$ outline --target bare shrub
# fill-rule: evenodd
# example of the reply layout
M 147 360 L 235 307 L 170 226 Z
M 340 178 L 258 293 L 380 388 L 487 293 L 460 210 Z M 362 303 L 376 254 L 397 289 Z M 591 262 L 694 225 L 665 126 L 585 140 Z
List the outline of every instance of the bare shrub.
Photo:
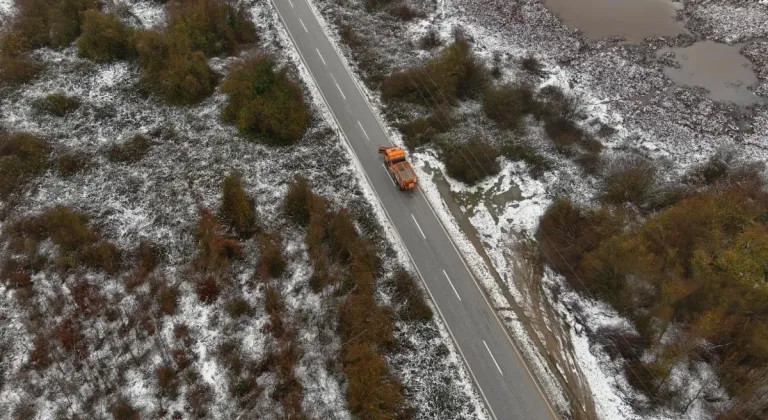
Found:
M 235 8 L 234 3 L 221 2 L 214 0 L 193 0 L 180 3 L 171 3 L 168 12 L 168 25 L 169 31 L 187 40 L 193 50 L 202 52 L 208 57 L 237 54 L 240 48 L 244 45 L 254 43 L 257 39 L 255 27 L 244 5 Z
M 532 55 L 529 55 L 522 59 L 521 63 L 521 67 L 526 71 L 531 74 L 542 78 L 545 74 L 543 66 L 539 60 Z
M 130 404 L 126 399 L 121 398 L 110 407 L 110 412 L 115 420 L 141 420 L 141 413 Z
M 657 170 L 652 161 L 638 156 L 634 155 L 624 158 L 620 158 L 610 162 L 605 179 L 605 184 L 603 192 L 603 200 L 608 204 L 621 205 L 625 203 L 631 203 L 640 207 L 644 206 L 650 201 L 655 183 Z
M 167 365 L 163 365 L 155 368 L 155 376 L 161 393 L 173 399 L 178 395 L 178 388 L 179 384 L 176 372 L 173 367 Z
M 350 411 L 359 418 L 377 418 L 380 413 L 391 413 L 395 415 L 402 412 L 407 406 L 403 395 L 402 386 L 398 380 L 389 373 L 385 360 L 370 345 L 363 343 L 349 346 L 343 351 L 343 357 L 344 371 L 347 378 L 347 401 Z
M 160 290 L 156 297 L 158 306 L 163 314 L 168 315 L 174 315 L 177 310 L 180 297 L 177 288 L 172 286 L 163 286 Z
M 46 338 L 37 336 L 34 341 L 34 345 L 29 355 L 29 363 L 31 367 L 37 370 L 43 370 L 52 364 L 51 363 L 48 346 Z
M 441 45 L 442 41 L 437 30 L 434 26 L 431 26 L 424 36 L 420 39 L 419 44 L 422 49 L 427 50 L 431 50 Z
M 390 13 L 394 16 L 398 18 L 403 21 L 410 21 L 416 18 L 423 18 L 427 15 L 422 11 L 414 9 L 404 2 L 399 3 L 390 8 Z
M 209 414 L 208 410 L 214 399 L 214 393 L 210 386 L 206 384 L 195 384 L 187 390 L 185 399 L 193 415 L 197 417 L 204 417 Z
M 437 138 L 438 135 L 446 132 L 452 128 L 454 123 L 450 108 L 444 105 L 433 108 L 433 112 L 426 117 L 418 117 L 398 126 L 404 137 L 404 141 L 409 148 L 413 148 L 430 143 Z
M 283 215 L 298 226 L 306 226 L 310 220 L 310 207 L 312 192 L 307 179 L 302 176 L 297 176 L 291 185 L 283 201 L 282 208 Z
M 34 79 L 44 68 L 44 64 L 34 60 L 22 57 L 11 57 L 0 55 L 0 85 L 4 85 L 14 87 L 27 83 Z
M 367 294 L 350 294 L 339 307 L 339 331 L 343 341 L 370 343 L 375 346 L 386 348 L 394 344 L 394 315 L 390 308 L 378 306 L 372 296 Z
M 401 313 L 402 317 L 407 320 L 424 321 L 431 320 L 433 314 L 431 309 L 427 303 L 421 289 L 416 285 L 416 281 L 407 271 L 401 270 L 394 274 L 394 286 L 395 284 L 394 298 L 401 303 L 404 303 Z
M 222 272 L 227 270 L 233 260 L 243 258 L 242 248 L 238 242 L 224 235 L 222 227 L 210 211 L 204 209 L 198 222 L 195 233 L 199 248 L 198 255 L 194 263 L 199 272 Z

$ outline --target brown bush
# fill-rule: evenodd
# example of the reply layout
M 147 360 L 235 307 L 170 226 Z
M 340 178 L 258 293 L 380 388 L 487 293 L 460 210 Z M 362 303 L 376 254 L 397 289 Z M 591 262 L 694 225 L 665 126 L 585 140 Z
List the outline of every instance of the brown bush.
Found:
M 140 134 L 138 134 L 122 144 L 112 146 L 109 150 L 107 156 L 109 160 L 114 162 L 131 163 L 139 162 L 149 150 L 151 146 L 150 140 L 146 137 Z
M 190 364 L 190 360 L 187 353 L 184 349 L 174 349 L 171 353 L 172 359 L 178 371 L 181 371 L 187 368 Z
M 347 346 L 343 352 L 344 371 L 347 378 L 347 403 L 352 414 L 359 418 L 376 419 L 395 418 L 406 409 L 406 405 L 401 383 L 388 372 L 385 360 L 368 344 L 363 343 Z
M 0 276 L 2 279 L 9 287 L 16 288 L 24 288 L 32 286 L 31 276 L 28 271 L 29 267 L 14 259 L 8 259 L 4 262 Z
M 80 34 L 83 21 L 83 12 L 96 7 L 96 3 L 92 0 L 17 0 L 18 15 L 14 27 L 24 41 L 25 49 L 34 49 L 45 46 L 59 48 L 69 46 Z
M 208 276 L 198 281 L 196 287 L 196 292 L 200 301 L 206 304 L 213 303 L 219 297 L 220 293 L 220 288 L 217 281 L 214 277 Z
M 299 226 L 305 226 L 309 223 L 311 210 L 310 208 L 311 198 L 313 194 L 306 178 L 302 176 L 297 176 L 291 185 L 282 203 L 282 211 L 286 218 Z
M 139 58 L 139 65 L 142 70 L 140 85 L 144 91 L 155 93 L 167 102 L 174 105 L 187 105 L 196 103 L 207 97 L 213 92 L 216 82 L 215 75 L 208 65 L 205 55 L 201 52 L 192 50 L 188 40 L 180 36 L 169 33 L 165 34 L 157 31 L 139 31 L 136 36 L 136 48 Z
M 82 13 L 82 33 L 77 41 L 78 54 L 82 57 L 98 62 L 105 62 L 130 58 L 136 54 L 133 43 L 134 30 L 121 22 L 117 16 L 111 13 L 106 15 L 92 8 Z
M 304 136 L 309 124 L 310 114 L 299 85 L 289 79 L 285 69 L 275 71 L 273 62 L 270 58 L 261 56 L 245 60 L 233 66 L 221 87 L 222 92 L 228 94 L 228 100 L 222 115 L 224 120 L 234 124 L 242 134 L 255 137 L 272 145 L 288 145 L 298 142 Z
M 614 160 L 605 177 L 605 184 L 603 194 L 603 200 L 607 203 L 617 205 L 621 205 L 625 203 L 631 203 L 641 207 L 647 204 L 650 200 L 656 180 L 656 174 L 657 170 L 652 161 L 638 156 L 631 156 L 626 158 L 622 158 Z
M 443 152 L 443 160 L 448 175 L 458 180 L 471 185 L 487 177 L 497 174 L 501 169 L 498 161 L 499 151 L 480 137 L 473 137 L 465 143 L 461 144 L 452 144 L 445 142 L 440 145 Z
M 137 250 L 138 258 L 138 271 L 145 275 L 149 274 L 157 267 L 160 256 L 160 251 L 155 245 L 148 241 L 142 239 Z
M 88 347 L 81 329 L 82 327 L 80 323 L 73 318 L 67 318 L 58 325 L 55 329 L 54 334 L 56 338 L 65 350 L 71 353 L 76 358 L 81 359 L 88 356 Z
M 63 154 L 57 160 L 57 168 L 60 175 L 64 177 L 70 177 L 83 170 L 88 166 L 88 159 L 84 155 L 78 154 Z
M 533 113 L 538 105 L 534 97 L 532 87 L 525 85 L 520 86 L 507 85 L 497 88 L 491 88 L 486 91 L 483 100 L 483 109 L 486 115 L 497 123 L 501 128 L 512 130 L 517 129 L 520 125 L 524 115 Z
M 116 274 L 120 269 L 122 252 L 117 246 L 110 242 L 102 240 L 85 247 L 82 251 L 82 255 L 81 260 L 84 265 L 89 267 L 102 269 L 109 274 Z
M 256 215 L 254 209 L 254 201 L 247 196 L 243 187 L 241 176 L 237 173 L 233 173 L 225 178 L 222 189 L 221 210 L 222 216 L 240 237 L 246 238 L 251 236 L 257 230 L 256 221 Z
M 48 345 L 46 339 L 42 337 L 36 337 L 34 341 L 34 346 L 29 356 L 29 362 L 32 368 L 39 370 L 43 370 L 50 366 L 51 362 Z
M 182 38 L 187 40 L 192 50 L 202 52 L 209 57 L 224 55 L 236 55 L 241 45 L 254 43 L 256 39 L 255 27 L 243 4 L 236 8 L 231 4 L 214 0 L 192 0 L 171 4 L 168 11 L 169 17 L 169 31 Z
M 126 400 L 121 398 L 115 403 L 110 407 L 110 412 L 115 420 L 141 420 L 141 413 L 136 409 Z
M 488 84 L 488 71 L 472 53 L 469 43 L 465 40 L 460 40 L 444 48 L 437 57 L 430 60 L 425 66 L 413 68 L 393 74 L 383 81 L 381 86 L 382 96 L 385 101 L 398 101 L 414 103 L 430 107 L 443 103 L 453 104 L 458 100 L 473 99 L 478 98 Z
M 155 368 L 155 376 L 161 393 L 173 399 L 178 395 L 178 388 L 179 384 L 176 372 L 171 366 L 165 365 Z
M 606 210 L 592 212 L 578 208 L 571 203 L 563 199 L 558 199 L 547 211 L 541 220 L 537 234 L 542 251 L 547 260 L 579 289 L 584 288 L 579 283 L 574 272 L 578 268 L 578 264 L 585 254 L 597 248 L 601 242 L 620 232 L 622 221 L 613 216 Z
M 31 59 L 20 57 L 11 57 L 0 55 L 0 85 L 15 87 L 29 82 L 35 78 L 44 68 L 44 64 Z
M 248 316 L 252 315 L 253 311 L 250 305 L 245 299 L 241 298 L 235 298 L 226 303 L 225 309 L 226 311 L 233 319 L 236 319 L 244 316 Z
M 422 292 L 416 284 L 416 281 L 407 271 L 401 270 L 394 274 L 394 283 L 395 287 L 394 294 L 394 299 L 403 305 L 401 312 L 402 317 L 407 320 L 420 321 L 427 321 L 431 320 L 433 313 Z
M 103 297 L 95 286 L 84 280 L 78 280 L 71 288 L 70 292 L 79 312 L 84 315 L 89 316 L 101 313 L 104 303 Z
M 160 290 L 156 297 L 158 306 L 164 315 L 174 315 L 177 310 L 180 297 L 177 288 L 170 286 L 163 286 Z
M 76 97 L 69 96 L 59 93 L 54 93 L 34 101 L 32 104 L 33 108 L 39 112 L 45 113 L 59 117 L 63 117 L 77 110 L 81 104 L 80 100 Z
M 427 16 L 423 11 L 417 10 L 404 3 L 400 3 L 390 8 L 390 13 L 394 16 L 398 18 L 403 21 L 409 21 L 415 18 L 423 18 Z
M 262 280 L 267 280 L 280 277 L 285 271 L 287 264 L 282 254 L 282 248 L 279 237 L 274 234 L 266 234 L 261 236 L 260 240 L 261 248 L 261 252 L 257 265 L 259 274 Z
M 339 332 L 344 342 L 367 343 L 382 348 L 386 348 L 394 344 L 394 315 L 390 308 L 378 306 L 372 295 L 353 293 L 346 298 L 339 308 Z
M 197 384 L 187 389 L 185 400 L 190 409 L 192 414 L 197 417 L 204 417 L 208 415 L 208 410 L 214 399 L 214 393 L 210 386 L 206 384 Z
M 198 270 L 202 272 L 221 272 L 227 270 L 232 261 L 243 257 L 242 248 L 238 242 L 225 236 L 222 231 L 222 227 L 209 210 L 203 210 L 199 221 L 196 228 L 195 236 L 198 241 L 199 247 L 198 255 L 194 263 Z
M 48 166 L 49 147 L 46 141 L 30 134 L 24 133 L 8 133 L 0 132 L 0 198 L 4 198 L 16 191 L 35 176 L 45 171 Z

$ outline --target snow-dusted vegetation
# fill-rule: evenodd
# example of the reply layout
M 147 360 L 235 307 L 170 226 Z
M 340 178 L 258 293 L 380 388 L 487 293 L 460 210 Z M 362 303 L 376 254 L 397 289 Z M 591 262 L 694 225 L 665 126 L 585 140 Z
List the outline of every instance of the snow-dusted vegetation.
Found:
M 759 268 L 763 247 L 752 241 L 748 250 L 730 248 L 765 227 L 764 159 L 768 137 L 766 83 L 765 29 L 768 25 L 766 2 L 732 1 L 708 2 L 684 1 L 678 13 L 689 33 L 628 44 L 619 38 L 592 40 L 565 25 L 539 1 L 410 0 L 402 1 L 365 0 L 349 2 L 317 0 L 314 4 L 327 29 L 367 87 L 368 94 L 397 138 L 412 149 L 422 186 L 493 297 L 498 310 L 518 340 L 535 348 L 525 353 L 546 385 L 558 406 L 575 417 L 626 418 L 760 418 L 766 416 L 766 383 L 762 349 L 765 284 Z M 753 66 L 759 82 L 747 90 L 746 106 L 712 100 L 703 88 L 675 84 L 662 70 L 678 64 L 669 49 L 687 47 L 702 39 L 734 43 Z M 741 279 L 730 278 L 726 253 L 758 271 L 743 270 Z M 726 330 L 706 330 L 703 325 L 724 325 L 731 321 L 740 332 L 734 337 Z M 734 231 L 720 216 L 723 205 L 739 220 Z M 557 212 L 556 199 L 565 199 L 575 218 Z M 703 231 L 687 230 L 684 220 L 709 228 Z M 758 307 L 741 297 L 759 292 Z M 603 264 L 612 260 L 636 264 L 634 268 Z M 539 225 L 544 214 L 557 228 Z M 589 217 L 606 222 L 590 226 Z M 661 239 L 650 232 L 671 232 Z
M 334 418 L 483 418 L 483 410 L 451 344 L 432 315 L 430 306 L 381 227 L 374 204 L 311 88 L 301 83 L 301 68 L 267 0 L 227 3 L 203 0 L 179 3 L 136 1 L 111 3 L 97 13 L 92 2 L 22 1 L 2 4 L 2 86 L 0 90 L 0 192 L 2 199 L 2 282 L 0 286 L 0 418 Z M 278 101 L 293 126 L 258 113 Z M 263 81 L 257 96 L 243 90 L 242 79 Z M 35 25 L 53 29 L 36 38 Z M 55 13 L 83 9 L 84 14 Z M 237 112 L 250 105 L 250 113 Z

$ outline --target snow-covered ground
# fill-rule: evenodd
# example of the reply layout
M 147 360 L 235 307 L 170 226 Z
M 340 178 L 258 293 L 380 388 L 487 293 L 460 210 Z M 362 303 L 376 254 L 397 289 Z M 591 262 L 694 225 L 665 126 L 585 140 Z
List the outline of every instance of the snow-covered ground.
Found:
M 763 38 L 768 27 L 768 9 L 765 2 L 733 1 L 708 2 L 686 1 L 680 15 L 689 19 L 686 26 L 697 34 L 671 38 L 653 38 L 636 45 L 613 40 L 590 40 L 564 25 L 539 1 L 412 0 L 407 3 L 428 15 L 404 23 L 384 12 L 367 12 L 358 1 L 342 4 L 328 0 L 312 0 L 327 30 L 358 75 L 364 73 L 340 37 L 342 27 L 351 27 L 366 40 L 366 47 L 384 58 L 375 67 L 384 74 L 418 64 L 433 53 L 419 49 L 419 40 L 432 26 L 446 43 L 458 25 L 471 37 L 475 53 L 490 66 L 496 53 L 501 57 L 502 74 L 498 83 L 531 79 L 520 69 L 520 59 L 532 53 L 544 63 L 547 76 L 534 82 L 538 88 L 553 84 L 581 98 L 582 126 L 605 145 L 603 157 L 630 151 L 664 162 L 664 179 L 674 180 L 689 167 L 703 162 L 719 150 L 730 146 L 749 159 L 764 160 L 768 157 L 768 100 L 747 110 L 710 100 L 703 91 L 674 84 L 662 72 L 666 60 L 655 53 L 661 47 L 690 45 L 697 37 L 732 43 L 745 42 L 742 52 L 750 59 L 762 84 L 754 90 L 764 94 L 768 77 L 768 55 Z M 539 219 L 556 195 L 567 195 L 576 202 L 591 203 L 601 182 L 555 152 L 540 130 L 531 126 L 524 138 L 554 162 L 553 169 L 534 179 L 524 163 L 503 162 L 500 174 L 471 187 L 447 178 L 452 197 L 442 196 L 432 176 L 434 170 L 443 168 L 434 150 L 417 150 L 413 157 L 424 191 L 502 315 L 519 343 L 530 343 L 531 338 L 541 338 L 543 332 L 522 328 L 506 308 L 518 305 L 531 320 L 541 308 L 515 277 L 519 257 L 514 250 L 537 229 Z M 557 315 L 546 319 L 544 328 L 550 332 L 560 325 L 567 333 L 560 342 L 567 351 L 563 359 L 574 363 L 572 370 L 590 388 L 598 418 L 708 418 L 714 408 L 699 398 L 683 414 L 671 409 L 639 410 L 643 397 L 629 388 L 619 362 L 612 361 L 597 340 L 596 332 L 604 327 L 631 326 L 603 304 L 578 295 L 558 276 L 549 272 L 542 278 L 543 302 Z M 716 392 L 717 381 L 710 380 L 709 367 L 679 365 L 674 380 L 689 384 L 682 398 L 695 396 L 700 382 Z M 552 384 L 565 367 L 542 362 L 541 347 L 521 346 L 544 384 Z M 483 246 L 480 253 L 471 240 L 472 232 L 463 232 L 444 199 L 457 200 Z M 446 137 L 459 142 L 476 132 L 493 135 L 493 130 L 465 120 Z M 375 86 L 368 86 L 367 94 L 396 142 L 403 143 L 392 121 L 388 120 Z M 521 197 L 499 204 L 460 198 L 465 197 L 490 197 L 517 187 Z M 558 407 L 576 403 L 563 395 L 564 378 L 556 386 L 546 386 Z M 503 285 L 493 278 L 493 270 L 502 278 Z M 481 254 L 486 254 L 489 267 Z
M 245 410 L 230 397 L 227 370 L 218 351 L 223 343 L 235 342 L 245 363 L 258 362 L 279 345 L 263 328 L 269 322 L 264 307 L 265 285 L 253 280 L 259 245 L 253 240 L 244 242 L 246 260 L 233 265 L 233 285 L 219 300 L 241 297 L 252 306 L 254 315 L 234 321 L 219 305 L 203 305 L 198 300 L 187 269 L 198 247 L 193 235 L 200 208 L 218 209 L 223 177 L 234 171 L 240 172 L 248 196 L 254 198 L 260 225 L 280 232 L 289 271 L 276 284 L 286 301 L 285 318 L 298 327 L 297 342 L 302 351 L 295 373 L 304 389 L 302 408 L 309 419 L 348 419 L 343 376 L 338 368 L 339 339 L 319 296 L 307 286 L 311 271 L 303 235 L 288 226 L 279 214 L 279 205 L 296 173 L 308 177 L 316 193 L 327 197 L 333 207 L 347 206 L 356 214 L 377 214 L 379 227 L 385 224 L 368 190 L 312 86 L 304 86 L 315 116 L 306 137 L 295 147 L 272 149 L 245 139 L 219 118 L 226 97 L 218 91 L 197 106 L 172 108 L 134 93 L 139 71 L 134 63 L 94 64 L 77 57 L 74 47 L 60 51 L 44 50 L 34 53 L 49 64 L 39 78 L 19 89 L 3 91 L 0 100 L 0 126 L 12 131 L 27 131 L 51 140 L 54 157 L 62 153 L 81 153 L 90 159 L 89 169 L 64 179 L 52 168 L 28 186 L 17 203 L 1 203 L 5 218 L 0 227 L 60 204 L 85 212 L 107 240 L 130 252 L 144 239 L 160 246 L 164 254 L 157 275 L 179 288 L 180 299 L 177 313 L 153 321 L 157 333 L 140 338 L 138 331 L 111 338 L 142 363 L 131 363 L 124 352 L 115 360 L 109 346 L 93 349 L 85 370 L 59 363 L 40 374 L 26 366 L 37 325 L 28 320 L 29 305 L 16 290 L 0 284 L 0 347 L 2 351 L 0 418 L 10 418 L 22 412 L 41 419 L 89 413 L 106 418 L 117 395 L 99 392 L 90 375 L 96 370 L 123 385 L 116 391 L 148 418 L 186 409 L 185 399 L 160 397 L 154 372 L 167 358 L 168 350 L 181 345 L 176 326 L 187 325 L 193 338 L 183 347 L 199 380 L 187 378 L 181 385 L 181 395 L 191 390 L 187 382 L 207 385 L 214 392 L 209 413 L 212 418 L 280 418 L 281 407 L 271 396 L 277 384 L 273 374 L 260 375 L 258 385 L 262 389 Z M 388 358 L 393 374 L 403 380 L 407 397 L 418 419 L 486 418 L 485 411 L 439 319 L 430 324 L 397 321 L 396 337 L 403 345 Z M 268 0 L 254 0 L 246 3 L 260 34 L 260 45 L 298 78 L 305 73 Z M 79 278 L 98 285 L 108 305 L 120 310 L 119 320 L 145 312 L 143 294 L 125 294 L 123 273 L 116 277 L 84 272 Z M 48 117 L 34 112 L 31 102 L 54 91 L 79 97 L 83 105 L 67 118 Z M 111 145 L 124 141 L 139 132 L 151 140 L 149 152 L 138 162 L 130 165 L 108 161 L 105 153 Z M 34 278 L 37 295 L 30 297 L 38 308 L 49 308 L 45 300 L 63 296 L 76 279 L 45 271 Z M 124 3 L 142 27 L 161 25 L 165 15 L 159 2 L 134 0 Z M 404 262 L 393 241 L 381 241 L 384 263 L 392 268 Z M 84 320 L 88 336 L 110 336 L 109 325 Z M 66 301 L 51 311 L 64 312 L 41 323 L 49 329 L 73 311 Z M 223 75 L 235 59 L 210 59 L 211 68 Z M 1 1 L 0 13 L 13 10 L 9 1 Z M 389 299 L 387 290 L 379 291 L 384 301 Z M 34 411 L 18 411 L 31 404 Z

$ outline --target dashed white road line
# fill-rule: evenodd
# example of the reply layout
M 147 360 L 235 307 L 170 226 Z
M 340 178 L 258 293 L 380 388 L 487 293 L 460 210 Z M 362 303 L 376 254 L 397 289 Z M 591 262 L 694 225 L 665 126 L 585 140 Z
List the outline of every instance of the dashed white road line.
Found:
M 483 340 L 483 342 L 488 352 L 497 368 L 501 375 L 503 376 L 503 373 L 495 358 L 491 352 L 485 340 Z
M 345 101 L 346 99 L 346 97 L 338 84 L 332 73 L 331 76 L 337 88 L 344 99 Z
M 301 24 L 305 31 L 306 32 L 308 33 L 307 27 L 305 25 L 302 19 L 300 17 L 299 20 Z
M 318 48 L 316 48 L 316 50 L 321 59 L 324 64 L 324 65 L 328 66 L 327 65 L 321 53 L 320 53 Z
M 451 286 L 457 297 L 461 302 L 461 298 L 458 293 L 444 269 L 443 272 L 446 278 Z
M 365 130 L 359 121 L 357 121 L 357 122 L 365 136 L 368 141 L 370 141 L 370 139 Z
M 421 234 L 424 239 L 426 239 L 426 237 L 422 229 L 419 225 L 413 214 L 411 215 L 415 223 Z
M 288 1 L 293 9 L 294 6 L 291 0 L 288 0 Z

